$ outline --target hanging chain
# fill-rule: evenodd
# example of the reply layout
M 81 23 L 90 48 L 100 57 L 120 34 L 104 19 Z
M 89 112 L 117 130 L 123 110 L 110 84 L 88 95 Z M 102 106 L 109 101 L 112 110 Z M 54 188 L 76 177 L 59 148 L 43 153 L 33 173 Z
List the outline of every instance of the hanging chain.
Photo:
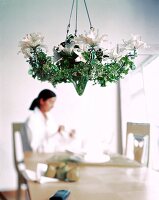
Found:
M 69 32 L 71 19 L 74 5 L 74 1 L 76 0 L 73 0 L 72 3 L 71 12 L 70 13 L 69 22 L 67 27 L 67 31 L 66 38 L 67 38 Z
M 77 21 L 78 9 L 78 0 L 76 0 L 76 16 L 75 29 L 75 36 L 77 36 Z
M 87 0 L 84 0 L 84 2 L 87 14 L 89 21 L 90 25 L 90 29 L 92 29 L 93 28 L 90 18 L 87 6 L 86 1 Z
M 73 0 L 72 3 L 71 10 L 70 14 L 69 21 L 67 28 L 66 38 L 67 38 L 70 28 L 71 19 L 74 6 L 75 0 Z M 77 31 L 78 17 L 78 0 L 76 0 L 76 9 L 75 24 L 75 36 L 77 36 Z M 93 28 L 89 14 L 86 2 L 86 0 L 84 0 L 84 4 L 86 9 L 87 14 L 90 26 L 90 30 L 91 29 Z

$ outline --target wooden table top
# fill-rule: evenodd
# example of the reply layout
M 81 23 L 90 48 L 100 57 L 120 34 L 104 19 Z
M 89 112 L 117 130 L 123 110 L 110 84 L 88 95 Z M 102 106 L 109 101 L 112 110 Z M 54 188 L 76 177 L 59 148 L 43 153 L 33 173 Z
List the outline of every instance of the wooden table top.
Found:
M 54 183 L 48 183 L 42 184 L 29 181 L 29 188 L 32 200 L 48 200 L 50 196 L 54 194 L 58 190 L 64 189 L 72 191 L 70 196 L 68 200 L 128 200 L 126 199 L 133 200 L 159 200 L 159 192 L 158 188 L 159 182 L 159 173 L 148 169 L 145 167 L 135 167 L 109 166 L 88 166 L 84 165 L 80 167 L 80 179 L 76 182 L 62 182 L 62 181 Z M 50 154 L 42 154 L 27 153 L 25 156 L 25 163 L 28 169 L 35 169 L 35 163 L 41 162 L 42 160 L 46 160 L 50 158 Z

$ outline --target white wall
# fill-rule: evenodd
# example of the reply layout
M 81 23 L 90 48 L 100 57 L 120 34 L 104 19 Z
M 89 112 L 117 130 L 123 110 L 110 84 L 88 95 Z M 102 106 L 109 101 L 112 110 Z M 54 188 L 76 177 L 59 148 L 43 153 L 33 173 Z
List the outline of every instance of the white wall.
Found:
M 0 189 L 14 189 L 16 186 L 16 175 L 14 170 L 12 153 L 12 146 L 11 123 L 17 121 L 24 121 L 28 114 L 28 108 L 33 98 L 35 98 L 41 89 L 46 88 L 54 89 L 51 84 L 38 82 L 28 75 L 28 65 L 25 61 L 22 55 L 17 55 L 18 50 L 18 42 L 26 34 L 32 32 L 41 32 L 45 37 L 46 43 L 50 48 L 64 40 L 71 6 L 72 0 L 8 0 L 0 0 L 0 23 L 1 27 L 0 32 L 1 39 L 0 40 L 1 57 L 0 66 L 0 105 L 0 138 Z M 105 88 L 101 88 L 97 86 L 88 85 L 83 96 L 78 96 L 71 84 L 62 84 L 53 90 L 57 93 L 58 99 L 53 112 L 56 117 L 58 123 L 63 123 L 68 127 L 72 127 L 76 128 L 78 133 L 83 135 L 87 134 L 92 136 L 101 133 L 109 134 L 114 132 L 116 135 L 118 125 L 117 88 L 114 83 Z M 159 32 L 157 24 L 158 24 L 156 15 L 159 7 L 157 1 L 153 0 L 146 1 L 132 0 L 129 1 L 125 0 L 110 0 L 87 0 L 88 7 L 93 25 L 100 30 L 101 34 L 107 33 L 112 41 L 119 41 L 124 38 L 128 38 L 131 33 L 140 33 L 148 43 L 156 43 L 155 37 Z M 79 32 L 82 33 L 89 28 L 84 8 L 80 0 L 79 2 Z M 114 151 L 118 149 L 113 147 Z

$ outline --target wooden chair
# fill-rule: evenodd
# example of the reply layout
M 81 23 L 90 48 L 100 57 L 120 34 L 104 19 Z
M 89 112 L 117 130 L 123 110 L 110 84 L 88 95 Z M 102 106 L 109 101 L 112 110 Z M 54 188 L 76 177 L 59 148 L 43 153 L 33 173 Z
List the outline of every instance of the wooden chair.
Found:
M 0 200 L 7 200 L 7 198 L 2 194 L 4 193 L 0 192 Z
M 132 139 L 132 143 L 133 148 L 130 150 L 134 151 L 132 152 L 133 156 L 133 159 L 137 161 L 146 166 L 148 166 L 149 162 L 149 158 L 150 142 L 150 124 L 148 123 L 139 123 L 127 122 L 126 139 L 126 150 L 125 154 L 127 155 L 129 146 L 129 137 L 131 133 Z
M 21 198 L 21 189 L 22 185 L 25 185 L 26 189 L 26 195 L 27 199 L 30 199 L 29 189 L 28 188 L 27 181 L 24 175 L 23 174 L 24 169 L 25 171 L 24 156 L 24 151 L 30 151 L 31 149 L 27 140 L 27 136 L 25 130 L 25 124 L 23 123 L 14 123 L 12 124 L 13 138 L 13 146 L 14 160 L 14 164 L 17 172 L 18 180 L 17 196 L 17 200 L 20 200 Z

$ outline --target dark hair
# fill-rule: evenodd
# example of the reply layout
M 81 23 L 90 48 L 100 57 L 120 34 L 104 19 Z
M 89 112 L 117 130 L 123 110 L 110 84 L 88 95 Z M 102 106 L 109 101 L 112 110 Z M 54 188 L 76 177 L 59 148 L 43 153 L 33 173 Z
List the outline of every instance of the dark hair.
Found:
M 55 97 L 56 97 L 56 94 L 52 91 L 48 89 L 43 89 L 45 90 L 42 90 L 39 94 L 37 98 L 35 98 L 31 104 L 30 108 L 28 109 L 30 110 L 34 110 L 37 106 L 39 109 L 40 105 L 40 99 L 43 99 L 44 101 L 50 98 Z

